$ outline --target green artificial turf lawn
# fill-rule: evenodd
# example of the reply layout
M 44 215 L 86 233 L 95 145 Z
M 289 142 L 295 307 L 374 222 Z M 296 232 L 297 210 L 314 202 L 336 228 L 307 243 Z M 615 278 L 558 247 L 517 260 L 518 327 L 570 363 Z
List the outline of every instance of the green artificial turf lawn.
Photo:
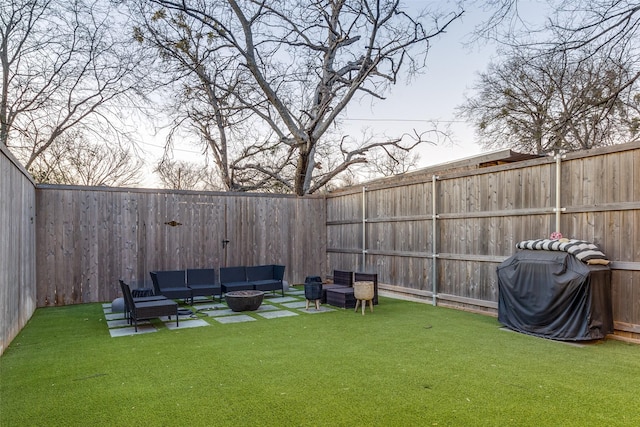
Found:
M 39 309 L 0 359 L 0 426 L 176 425 L 203 426 L 348 426 L 504 426 L 640 426 L 640 346 L 611 340 L 579 347 L 502 330 L 495 318 L 412 302 L 382 298 L 373 315 L 346 310 L 234 324 L 220 324 L 211 318 L 205 318 L 211 326 L 178 330 L 160 327 L 158 332 L 111 339 L 100 304 Z

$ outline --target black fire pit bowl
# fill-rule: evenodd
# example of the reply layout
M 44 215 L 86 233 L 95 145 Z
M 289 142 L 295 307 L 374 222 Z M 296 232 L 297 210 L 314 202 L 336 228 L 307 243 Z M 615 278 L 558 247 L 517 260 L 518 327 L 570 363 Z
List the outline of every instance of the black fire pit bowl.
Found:
M 244 290 L 240 291 L 236 291 L 225 293 L 225 299 L 228 306 L 233 312 L 252 311 L 257 310 L 263 301 L 264 293 L 263 291 L 253 290 Z

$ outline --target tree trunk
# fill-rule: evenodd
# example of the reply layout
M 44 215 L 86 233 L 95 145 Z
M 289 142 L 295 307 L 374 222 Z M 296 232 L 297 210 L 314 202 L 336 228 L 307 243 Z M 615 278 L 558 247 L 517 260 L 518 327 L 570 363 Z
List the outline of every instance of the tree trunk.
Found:
M 294 192 L 297 196 L 301 196 L 305 195 L 308 188 L 304 188 L 308 181 L 307 179 L 309 160 L 309 154 L 305 150 L 301 150 L 300 153 L 297 164 L 295 177 Z

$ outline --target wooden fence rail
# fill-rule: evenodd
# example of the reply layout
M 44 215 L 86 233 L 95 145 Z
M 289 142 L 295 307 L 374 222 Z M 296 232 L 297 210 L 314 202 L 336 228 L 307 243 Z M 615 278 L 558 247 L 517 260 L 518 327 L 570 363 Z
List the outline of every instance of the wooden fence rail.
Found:
M 399 177 L 366 183 L 364 187 L 344 189 L 327 196 L 327 239 L 328 267 L 343 269 L 353 268 L 378 272 L 382 288 L 435 301 L 442 304 L 484 311 L 496 311 L 498 296 L 496 266 L 515 252 L 515 244 L 522 240 L 548 237 L 552 231 L 561 231 L 565 236 L 590 241 L 599 245 L 611 260 L 613 305 L 616 333 L 627 337 L 640 338 L 640 143 L 632 143 L 567 155 L 562 158 L 538 158 L 504 165 L 451 171 L 437 167 Z

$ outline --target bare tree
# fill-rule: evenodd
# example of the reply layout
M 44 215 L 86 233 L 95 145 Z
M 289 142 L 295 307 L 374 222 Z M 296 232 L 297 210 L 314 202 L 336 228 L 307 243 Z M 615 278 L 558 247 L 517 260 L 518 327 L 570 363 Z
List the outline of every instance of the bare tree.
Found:
M 260 132 L 260 119 L 239 99 L 248 76 L 236 67 L 238 61 L 225 47 L 212 43 L 213 34 L 210 28 L 198 20 L 183 14 L 168 15 L 165 10 L 158 10 L 149 17 L 142 12 L 140 25 L 134 29 L 138 41 L 157 50 L 160 54 L 161 63 L 164 73 L 155 73 L 156 83 L 164 93 L 168 91 L 174 96 L 165 97 L 159 106 L 165 110 L 167 115 L 173 118 L 167 146 L 169 151 L 186 132 L 205 144 L 205 153 L 213 162 L 219 178 L 225 189 L 235 191 L 264 190 L 273 185 L 273 176 L 280 175 L 288 159 L 272 161 L 279 150 L 278 141 L 269 139 L 269 133 Z M 259 164 L 260 168 L 244 167 L 249 163 Z M 269 170 L 261 174 L 260 169 Z
M 463 114 L 474 123 L 481 143 L 487 148 L 510 147 L 526 152 L 541 154 L 562 150 L 573 151 L 626 141 L 638 134 L 635 124 L 639 116 L 634 111 L 634 102 L 632 92 L 619 90 L 629 78 L 629 70 L 618 60 L 598 54 L 576 61 L 572 51 L 565 51 L 527 56 L 531 52 L 512 49 L 503 55 L 505 61 L 491 64 L 486 72 L 481 73 L 471 96 L 459 107 Z
M 411 151 L 402 149 L 392 146 L 376 153 L 375 155 L 368 159 L 366 168 L 372 178 L 392 176 L 405 173 L 417 166 L 419 159 L 419 154 Z
M 491 18 L 476 30 L 478 38 L 491 39 L 509 47 L 506 55 L 486 73 L 482 73 L 474 94 L 461 109 L 475 122 L 484 146 L 513 146 L 531 152 L 546 152 L 558 149 L 574 150 L 627 141 L 637 136 L 640 125 L 638 87 L 640 83 L 640 2 L 611 0 L 551 0 L 545 3 L 548 8 L 545 19 L 531 23 L 522 11 L 525 2 L 518 0 L 491 0 L 486 2 L 493 11 Z M 530 145 L 524 142 L 528 136 Z
M 640 78 L 640 1 L 600 0 L 551 0 L 547 2 L 549 10 L 546 19 L 539 24 L 528 24 L 526 19 L 521 16 L 520 0 L 490 0 L 486 3 L 493 12 L 489 20 L 476 29 L 476 35 L 480 38 L 488 38 L 513 47 L 529 49 L 532 53 L 545 54 L 569 53 L 573 61 L 577 64 L 594 56 L 601 58 L 615 58 L 624 65 L 627 70 L 626 79 L 620 81 L 618 91 L 611 91 L 610 98 L 615 98 L 622 92 L 637 85 Z M 601 102 L 606 103 L 612 99 L 602 98 Z
M 125 19 L 109 1 L 93 0 L 75 0 L 70 2 L 51 0 L 17 0 L 0 3 L 0 54 L 2 94 L 0 100 L 0 143 L 9 147 L 28 169 L 54 144 L 55 140 L 73 128 L 80 128 L 87 137 L 93 134 L 96 140 L 103 140 L 108 134 L 114 139 L 125 137 L 121 108 L 133 97 L 135 90 L 140 88 L 140 80 L 134 78 L 136 68 L 140 65 L 138 53 L 131 49 L 130 37 L 121 31 L 120 25 L 125 25 Z
M 159 177 L 165 188 L 179 190 L 199 190 L 204 189 L 202 184 L 205 179 L 207 172 L 205 167 L 196 165 L 195 163 L 190 162 L 170 160 L 166 158 L 159 162 L 154 171 Z
M 198 106 L 190 99 L 190 106 L 184 116 L 209 145 L 226 187 L 246 189 L 268 186 L 282 188 L 299 195 L 313 193 L 352 165 L 365 163 L 368 152 L 385 147 L 411 148 L 401 144 L 403 139 L 395 138 L 366 145 L 348 146 L 344 138 L 330 138 L 330 130 L 338 123 L 347 105 L 359 96 L 381 99 L 401 75 L 411 75 L 424 69 L 430 42 L 463 14 L 463 10 L 442 14 L 410 16 L 399 1 L 357 0 L 267 2 L 256 0 L 198 0 L 190 1 L 140 0 L 148 18 L 137 32 L 140 41 L 151 41 L 163 51 L 162 58 L 180 66 L 174 69 L 176 80 L 182 82 L 184 92 L 199 98 Z M 320 152 L 340 152 L 343 161 L 330 170 L 318 167 Z M 248 128 L 250 137 L 242 137 Z
M 485 0 L 478 3 L 491 13 L 489 19 L 477 27 L 475 33 L 478 38 L 490 39 L 511 45 L 521 45 L 524 38 L 528 38 L 531 43 L 556 50 L 583 50 L 587 48 L 593 52 L 600 50 L 609 50 L 621 45 L 626 45 L 637 36 L 640 26 L 640 3 L 636 1 L 602 0 L 548 0 L 545 5 L 548 11 L 546 18 L 537 24 L 528 22 L 527 16 L 522 16 L 522 0 Z M 535 5 L 539 12 L 539 5 Z M 528 37 L 533 34 L 533 39 Z
M 96 186 L 138 186 L 141 180 L 141 169 L 143 162 L 131 153 L 131 149 L 124 148 L 119 146 L 110 146 L 103 143 L 90 142 L 79 130 L 75 129 L 67 132 L 55 139 L 48 149 L 35 159 L 29 170 L 36 181 L 44 183 Z

